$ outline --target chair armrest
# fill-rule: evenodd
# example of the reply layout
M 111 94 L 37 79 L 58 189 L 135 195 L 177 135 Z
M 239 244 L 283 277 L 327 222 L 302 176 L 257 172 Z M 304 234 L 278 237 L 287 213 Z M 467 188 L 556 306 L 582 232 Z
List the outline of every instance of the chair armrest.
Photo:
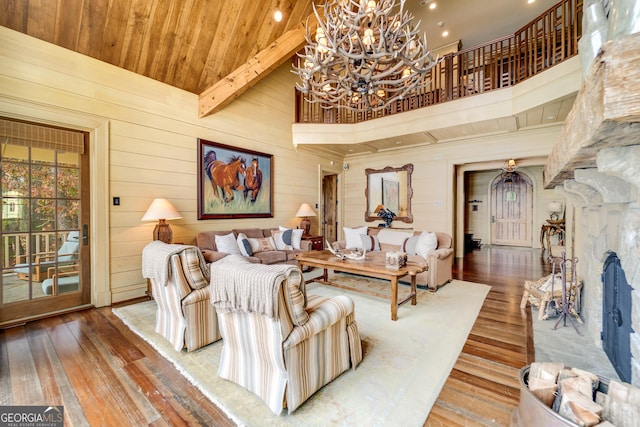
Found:
M 56 275 L 56 267 L 49 267 L 47 270 L 47 278 L 60 277 L 71 276 L 79 274 L 79 264 L 73 264 L 71 265 L 66 265 L 58 266 L 58 272 Z
M 438 249 L 428 252 L 427 255 L 427 259 L 431 258 L 440 259 L 445 259 L 453 254 L 453 249 L 451 248 L 440 248 L 442 249 Z
M 203 255 L 205 259 L 208 263 L 210 263 L 218 261 L 223 258 L 228 254 L 216 251 L 210 250 L 204 249 L 206 250 L 202 250 Z
M 290 348 L 321 332 L 353 312 L 354 308 L 354 304 L 352 300 L 346 296 L 341 295 L 329 299 L 323 302 L 319 305 L 313 311 L 309 312 L 309 319 L 303 326 L 295 326 L 283 344 L 283 348 Z
M 309 240 L 302 240 L 300 243 L 300 249 L 304 251 L 310 251 L 312 246 L 312 242 Z

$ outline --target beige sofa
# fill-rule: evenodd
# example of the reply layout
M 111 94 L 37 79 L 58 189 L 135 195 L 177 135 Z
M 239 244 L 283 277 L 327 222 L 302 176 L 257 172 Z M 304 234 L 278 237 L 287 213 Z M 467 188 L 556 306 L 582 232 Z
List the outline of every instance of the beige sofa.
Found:
M 223 236 L 233 232 L 236 238 L 239 233 L 244 233 L 248 239 L 260 239 L 272 237 L 273 232 L 281 231 L 277 228 L 269 228 L 265 229 L 255 228 L 250 228 L 246 229 L 238 229 L 219 231 L 208 231 L 199 233 L 196 237 L 196 244 L 202 252 L 207 262 L 211 263 L 219 260 L 228 255 L 228 254 L 217 249 L 215 237 L 217 235 Z M 270 250 L 254 252 L 251 256 L 244 256 L 247 260 L 253 263 L 270 264 L 274 264 L 283 263 L 297 265 L 295 255 L 301 252 L 311 250 L 311 241 L 301 240 L 299 249 Z
M 452 270 L 454 255 L 454 251 L 452 247 L 452 238 L 449 234 L 442 232 L 435 232 L 437 239 L 437 248 L 428 252 L 424 256 L 413 254 L 406 246 L 407 239 L 412 236 L 420 236 L 423 231 L 408 231 L 368 227 L 367 235 L 375 238 L 379 245 L 380 250 L 367 252 L 367 259 L 378 259 L 383 262 L 387 251 L 403 251 L 407 252 L 409 262 L 421 265 L 428 265 L 428 269 L 415 277 L 417 285 L 426 286 L 431 289 L 436 289 L 452 280 Z M 345 250 L 347 241 L 336 241 L 331 245 L 336 249 Z M 406 276 L 400 280 L 409 282 L 410 277 Z

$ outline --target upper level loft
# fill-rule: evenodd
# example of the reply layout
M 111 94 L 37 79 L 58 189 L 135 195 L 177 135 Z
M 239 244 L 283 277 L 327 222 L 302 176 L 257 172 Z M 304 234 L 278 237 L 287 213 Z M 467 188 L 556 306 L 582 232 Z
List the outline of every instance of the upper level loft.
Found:
M 308 102 L 305 95 L 296 91 L 295 122 L 302 124 L 355 124 L 417 110 L 424 107 L 437 105 L 515 86 L 539 74 L 576 56 L 578 51 L 578 44 L 582 31 L 582 20 L 583 0 L 562 0 L 525 26 L 511 35 L 471 48 L 446 54 L 430 72 L 429 83 L 411 96 L 396 102 L 383 109 L 375 111 L 354 111 L 343 108 L 322 109 L 318 104 Z

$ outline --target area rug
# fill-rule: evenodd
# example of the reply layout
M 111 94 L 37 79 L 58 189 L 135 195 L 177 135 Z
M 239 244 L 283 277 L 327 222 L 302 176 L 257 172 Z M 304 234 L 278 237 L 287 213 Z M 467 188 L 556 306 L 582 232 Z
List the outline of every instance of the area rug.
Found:
M 324 296 L 347 295 L 355 301 L 356 317 L 363 343 L 364 359 L 356 370 L 349 370 L 318 391 L 292 414 L 274 415 L 258 397 L 241 387 L 216 376 L 222 340 L 190 353 L 176 352 L 168 342 L 153 331 L 155 319 L 155 302 L 149 301 L 112 310 L 127 325 L 156 349 L 211 400 L 224 410 L 238 425 L 255 426 L 352 426 L 356 425 L 379 426 L 421 426 L 427 417 L 463 346 L 489 290 L 489 286 L 454 280 L 434 293 L 423 290 L 418 290 L 418 302 L 415 307 L 407 303 L 398 309 L 398 321 L 390 321 L 390 303 L 383 299 L 314 283 L 307 285 L 307 292 Z M 362 286 L 384 291 L 389 288 L 388 282 L 339 273 L 331 276 L 331 280 L 350 286 Z M 400 286 L 400 295 L 408 292 L 408 286 Z

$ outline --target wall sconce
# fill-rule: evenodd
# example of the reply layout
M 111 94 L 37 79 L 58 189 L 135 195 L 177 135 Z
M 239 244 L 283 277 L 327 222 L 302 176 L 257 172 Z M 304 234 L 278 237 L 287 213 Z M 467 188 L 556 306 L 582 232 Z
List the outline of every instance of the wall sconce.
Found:
M 155 198 L 140 221 L 158 221 L 153 232 L 153 239 L 161 241 L 168 244 L 172 244 L 172 231 L 170 225 L 165 221 L 176 219 L 180 219 L 183 217 L 168 200 L 163 198 Z
M 316 216 L 316 214 L 308 203 L 303 203 L 300 207 L 296 214 L 296 217 L 301 217 L 303 218 L 300 223 L 300 228 L 303 229 L 303 235 L 310 235 L 310 231 L 311 223 L 308 217 L 312 216 Z
M 553 220 L 557 220 L 560 218 L 560 214 L 562 211 L 562 204 L 559 202 L 553 201 L 548 204 L 547 209 L 550 215 L 550 219 Z

